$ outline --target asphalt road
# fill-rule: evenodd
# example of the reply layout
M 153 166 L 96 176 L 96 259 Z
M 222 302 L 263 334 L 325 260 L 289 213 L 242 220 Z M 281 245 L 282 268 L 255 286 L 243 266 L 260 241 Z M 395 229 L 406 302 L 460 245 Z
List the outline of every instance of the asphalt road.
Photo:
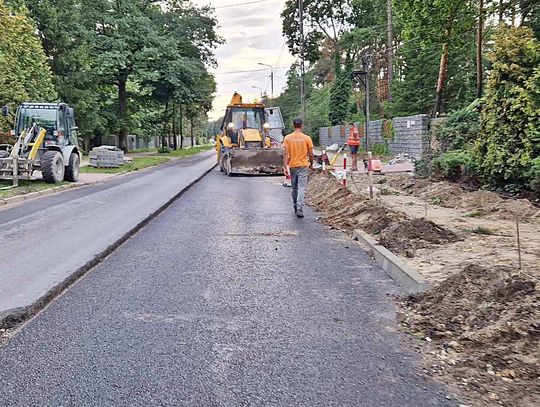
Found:
M 302 221 L 293 216 L 288 192 L 276 178 L 227 178 L 215 170 L 23 327 L 0 348 L 0 405 L 11 406 L 354 406 L 385 407 L 456 406 L 460 403 L 447 400 L 443 388 L 419 374 L 418 357 L 405 335 L 397 331 L 392 295 L 401 291 L 350 239 L 317 223 L 310 210 Z
M 215 155 L 212 151 L 176 161 L 172 164 L 118 177 L 85 187 L 78 188 L 24 203 L 0 211 L 0 319 L 14 310 L 25 309 L 47 294 L 79 268 L 87 263 L 114 243 L 211 168 L 215 163 Z

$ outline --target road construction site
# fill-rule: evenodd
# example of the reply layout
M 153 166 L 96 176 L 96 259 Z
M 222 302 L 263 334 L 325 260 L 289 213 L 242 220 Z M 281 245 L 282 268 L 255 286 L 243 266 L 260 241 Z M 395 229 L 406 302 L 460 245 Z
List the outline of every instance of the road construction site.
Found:
M 316 221 L 318 214 L 309 210 L 305 219 L 296 219 L 290 205 L 290 191 L 275 177 L 226 177 L 216 168 L 112 252 L 54 300 L 35 317 L 4 331 L 4 342 L 0 347 L 0 399 L 8 406 L 59 405 L 136 405 L 237 406 L 241 405 L 334 406 L 457 406 L 461 404 L 442 386 L 420 371 L 420 358 L 407 334 L 398 331 L 392 298 L 405 292 L 347 236 Z M 203 153 L 174 164 L 45 197 L 0 212 L 0 221 L 7 234 L 22 233 L 33 251 L 30 256 L 23 246 L 9 246 L 12 256 L 2 258 L 10 267 L 2 269 L 2 308 L 23 307 L 65 277 L 66 270 L 74 270 L 111 245 L 114 239 L 127 233 L 214 166 L 215 158 Z M 56 230 L 56 240 L 47 245 L 38 244 L 36 230 Z M 74 220 L 52 221 L 51 213 L 70 213 Z M 18 276 L 7 288 L 5 284 L 8 276 Z
M 316 172 L 310 177 L 309 202 L 323 214 L 322 220 L 333 228 L 344 231 L 351 236 L 368 236 L 373 245 L 365 249 L 372 252 L 375 245 L 388 254 L 381 264 L 388 264 L 396 256 L 404 274 L 409 273 L 408 279 L 417 277 L 431 287 L 427 292 L 409 296 L 399 301 L 402 328 L 418 338 L 425 355 L 424 366 L 425 371 L 450 386 L 471 405 L 534 406 L 540 401 L 539 375 L 540 297 L 538 289 L 540 282 L 540 209 L 527 200 L 506 199 L 490 191 L 472 190 L 463 185 L 417 178 L 409 173 L 394 173 L 390 172 L 373 177 L 374 200 L 369 198 L 369 176 L 363 172 L 349 174 L 347 186 L 329 173 Z

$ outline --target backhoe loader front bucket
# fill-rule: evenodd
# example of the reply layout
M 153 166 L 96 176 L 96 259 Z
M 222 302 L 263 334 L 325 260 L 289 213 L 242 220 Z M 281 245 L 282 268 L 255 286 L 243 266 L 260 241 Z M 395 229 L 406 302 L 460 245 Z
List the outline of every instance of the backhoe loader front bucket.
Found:
M 230 175 L 238 174 L 255 175 L 283 175 L 283 153 L 281 149 L 275 148 L 261 149 L 235 149 L 229 150 L 226 165 L 226 172 Z

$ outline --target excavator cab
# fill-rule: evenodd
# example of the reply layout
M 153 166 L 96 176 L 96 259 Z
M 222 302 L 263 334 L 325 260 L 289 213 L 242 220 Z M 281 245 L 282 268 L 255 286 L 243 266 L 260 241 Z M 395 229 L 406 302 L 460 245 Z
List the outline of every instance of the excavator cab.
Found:
M 35 180 L 34 171 L 41 171 L 44 182 L 56 183 L 64 180 L 74 182 L 78 181 L 80 158 L 80 154 L 73 109 L 64 103 L 22 103 L 17 110 L 13 134 L 16 138 L 14 145 L 5 144 L 0 146 L 0 179 L 14 180 L 14 185 L 19 179 L 26 180 Z M 9 109 L 5 109 L 5 114 L 9 115 Z
M 268 121 L 268 115 L 264 105 L 260 103 L 244 103 L 240 94 L 235 93 L 226 111 L 221 128 L 221 133 L 217 138 L 216 147 L 220 169 L 228 175 L 239 174 L 262 175 L 276 175 L 283 174 L 283 159 L 281 143 L 273 141 L 270 133 L 271 127 Z

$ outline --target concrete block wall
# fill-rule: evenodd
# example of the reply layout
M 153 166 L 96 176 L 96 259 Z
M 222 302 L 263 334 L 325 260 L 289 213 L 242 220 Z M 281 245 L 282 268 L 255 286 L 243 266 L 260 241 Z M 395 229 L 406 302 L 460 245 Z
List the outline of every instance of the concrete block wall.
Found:
M 383 131 L 384 121 L 382 120 L 370 121 L 368 134 L 371 143 L 383 143 L 386 141 L 391 155 L 396 155 L 402 153 L 407 153 L 413 157 L 420 159 L 425 151 L 429 148 L 431 138 L 429 130 L 431 118 L 427 115 L 416 115 L 412 116 L 393 118 L 394 135 L 393 139 L 389 140 L 384 139 Z M 319 129 L 319 140 L 321 146 L 328 146 L 335 143 L 344 144 L 348 141 L 349 126 L 335 126 Z M 358 122 L 357 126 L 365 126 Z

